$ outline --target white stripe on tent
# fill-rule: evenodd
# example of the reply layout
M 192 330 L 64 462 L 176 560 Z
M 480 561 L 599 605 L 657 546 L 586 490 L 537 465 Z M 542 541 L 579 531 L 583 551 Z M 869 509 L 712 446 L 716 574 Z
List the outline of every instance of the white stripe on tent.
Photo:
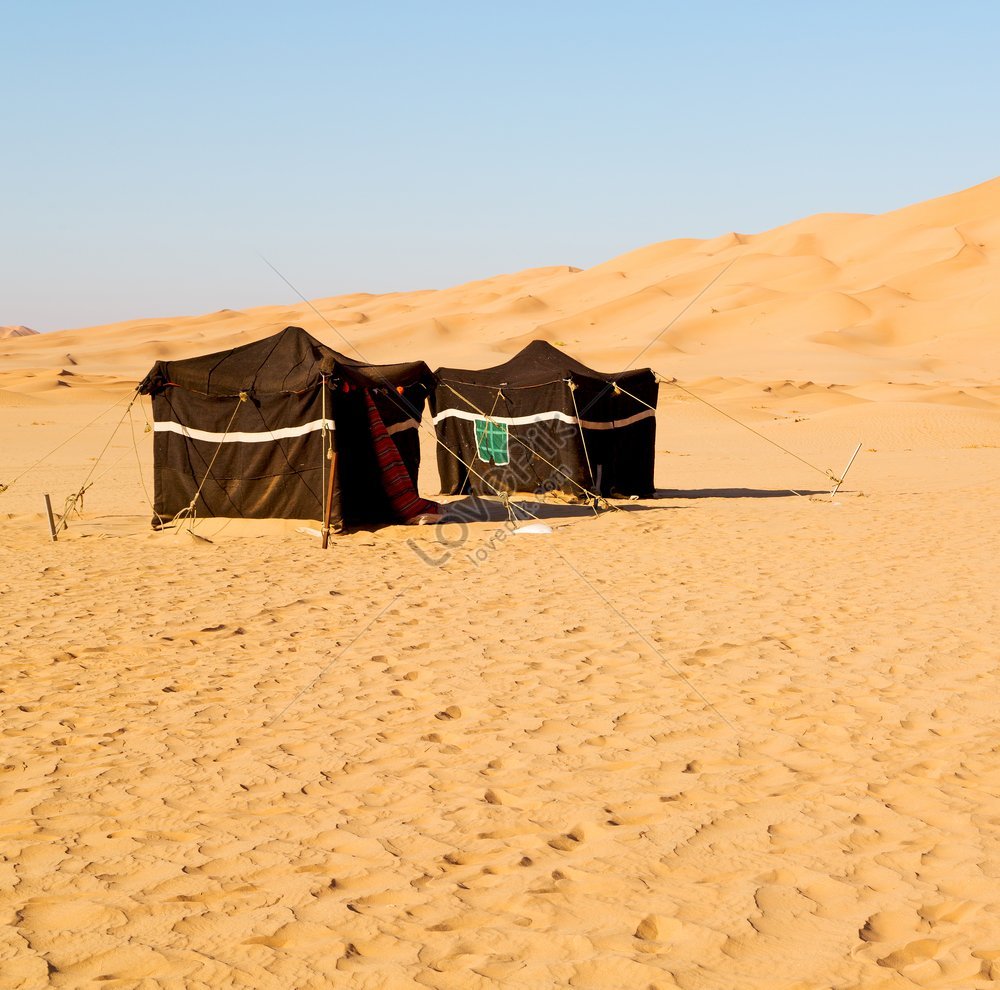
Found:
M 604 422 L 581 420 L 557 410 L 516 417 L 487 416 L 474 412 L 456 409 L 446 409 L 432 418 L 435 425 L 447 418 L 457 418 L 469 421 L 485 419 L 491 422 L 512 426 L 526 425 L 544 421 L 557 420 L 572 425 L 581 425 L 584 429 L 599 430 L 607 430 L 629 426 L 644 419 L 655 416 L 655 409 L 644 410 L 626 419 Z
M 457 418 L 469 421 L 486 419 L 491 422 L 510 426 L 525 425 L 550 420 L 559 420 L 568 424 L 577 425 L 577 420 L 573 417 L 558 411 L 550 411 L 529 415 L 514 417 L 491 416 L 459 409 L 446 409 L 432 418 L 435 425 L 447 418 Z
M 580 420 L 581 424 L 585 429 L 602 430 L 621 428 L 629 426 L 635 423 L 651 417 L 655 417 L 655 409 L 647 409 L 624 419 L 607 422 L 595 422 Z
M 413 418 L 397 423 L 387 427 L 387 432 L 389 436 L 407 429 L 415 428 L 419 428 L 419 423 L 415 420 Z
M 173 432 L 190 439 L 214 443 L 232 442 L 237 443 L 262 443 L 305 435 L 312 432 L 317 432 L 323 429 L 325 421 L 321 419 L 298 426 L 263 432 L 236 432 L 222 433 L 194 429 L 173 421 L 159 421 L 154 424 L 154 432 Z M 327 429 L 334 430 L 336 425 L 330 420 L 325 420 Z

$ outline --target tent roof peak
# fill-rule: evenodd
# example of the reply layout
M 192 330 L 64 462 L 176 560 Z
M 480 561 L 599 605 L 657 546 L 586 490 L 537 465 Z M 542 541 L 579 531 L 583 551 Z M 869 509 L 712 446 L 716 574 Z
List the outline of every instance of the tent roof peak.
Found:
M 611 381 L 617 378 L 628 380 L 638 376 L 648 376 L 653 373 L 648 369 L 630 369 L 617 373 L 607 373 L 594 370 L 544 339 L 536 339 L 531 341 L 504 363 L 484 369 L 473 370 L 469 369 L 440 368 L 434 373 L 439 379 L 463 381 L 496 387 L 505 384 L 531 386 L 572 376 L 606 381 Z

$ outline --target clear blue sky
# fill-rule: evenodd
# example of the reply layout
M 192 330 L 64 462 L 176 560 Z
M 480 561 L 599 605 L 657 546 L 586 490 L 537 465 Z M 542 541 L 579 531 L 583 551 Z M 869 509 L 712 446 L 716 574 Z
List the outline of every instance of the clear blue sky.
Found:
M 1000 4 L 989 2 L 592 2 L 208 2 L 1 2 L 3 50 L 0 324 L 23 323 L 41 330 L 293 301 L 294 295 L 258 258 L 262 252 L 308 297 L 442 286 L 549 263 L 588 267 L 638 246 L 675 237 L 763 230 L 817 211 L 879 212 L 976 184 L 999 172 Z

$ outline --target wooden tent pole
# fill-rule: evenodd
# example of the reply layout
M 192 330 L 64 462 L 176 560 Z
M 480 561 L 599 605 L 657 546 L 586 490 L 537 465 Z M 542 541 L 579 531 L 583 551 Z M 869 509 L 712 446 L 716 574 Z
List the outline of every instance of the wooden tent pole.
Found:
M 332 449 L 329 469 L 329 473 L 322 531 L 322 549 L 326 550 L 328 546 L 331 523 L 331 518 L 337 473 L 337 451 Z

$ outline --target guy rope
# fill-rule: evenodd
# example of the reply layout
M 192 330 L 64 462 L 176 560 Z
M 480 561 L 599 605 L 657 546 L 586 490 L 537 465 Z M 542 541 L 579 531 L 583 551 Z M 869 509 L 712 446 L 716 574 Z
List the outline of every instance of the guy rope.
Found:
M 189 527 L 193 527 L 196 516 L 196 507 L 202 491 L 211 474 L 212 468 L 227 438 L 242 404 L 249 399 L 248 392 L 242 391 L 238 395 L 238 400 L 224 432 L 208 465 L 201 481 L 189 505 L 178 512 L 173 518 L 173 523 L 181 523 L 187 519 Z
M 596 511 L 597 504 L 601 503 L 608 509 L 617 509 L 606 499 L 582 485 L 569 475 L 567 471 L 546 458 L 514 433 L 509 433 L 510 437 L 533 456 L 560 474 L 569 482 L 577 487 L 587 498 Z M 487 413 L 446 381 L 440 381 L 444 386 L 472 409 L 489 422 L 495 422 L 494 413 L 497 403 L 502 395 L 502 387 L 497 387 L 497 394 L 493 406 L 493 411 Z M 590 468 L 589 456 L 584 442 L 584 450 L 590 475 L 593 480 L 593 474 Z M 576 385 L 567 379 L 572 395 Z M 484 480 L 480 474 L 476 473 L 477 478 Z M 575 395 L 573 402 L 576 409 Z M 581 441 L 583 436 L 581 426 Z M 455 457 L 459 456 L 450 451 Z
M 671 385 L 714 410 L 723 416 L 815 471 L 821 474 L 835 485 L 831 494 L 835 496 L 861 448 L 860 442 L 845 469 L 839 478 L 829 469 L 822 469 L 795 453 L 679 383 L 676 378 L 668 378 L 655 371 L 658 383 Z M 616 393 L 622 393 L 650 409 L 655 408 L 634 395 L 615 382 L 611 383 Z
M 434 428 L 425 426 L 421 419 L 417 419 L 420 430 L 430 433 L 437 445 L 441 447 L 469 472 L 490 489 L 501 501 L 511 522 L 515 522 L 514 509 L 540 521 L 540 517 L 522 505 L 512 503 L 510 497 L 511 493 L 502 491 L 494 485 L 439 438 Z M 265 257 L 260 255 L 261 259 L 313 312 L 324 324 L 366 363 L 370 363 L 357 346 L 350 340 L 316 308 L 315 304 L 310 300 Z M 397 397 L 390 383 L 383 377 L 388 398 L 400 409 L 412 413 L 403 400 Z M 594 498 L 593 494 L 583 489 L 589 497 Z M 527 447 L 518 437 L 514 438 Z M 535 452 L 535 456 L 542 457 Z
M 106 408 L 97 416 L 35 461 L 7 483 L 0 483 L 0 494 L 4 493 L 27 475 L 32 472 L 54 454 L 95 424 L 129 397 L 131 393 L 126 393 L 120 397 L 110 406 Z M 134 392 L 129 403 L 129 409 L 135 400 Z M 121 419 L 115 428 L 115 431 L 121 424 Z
M 75 511 L 78 515 L 81 514 L 85 494 L 92 486 L 94 482 L 91 480 L 104 455 L 113 441 L 126 417 L 130 415 L 130 411 L 138 396 L 138 391 L 132 393 L 131 397 L 125 409 L 108 438 L 83 482 L 75 492 L 66 498 L 62 514 L 56 524 L 56 531 L 66 528 L 68 519 L 71 513 Z M 119 400 L 111 408 L 117 405 L 123 400 Z

